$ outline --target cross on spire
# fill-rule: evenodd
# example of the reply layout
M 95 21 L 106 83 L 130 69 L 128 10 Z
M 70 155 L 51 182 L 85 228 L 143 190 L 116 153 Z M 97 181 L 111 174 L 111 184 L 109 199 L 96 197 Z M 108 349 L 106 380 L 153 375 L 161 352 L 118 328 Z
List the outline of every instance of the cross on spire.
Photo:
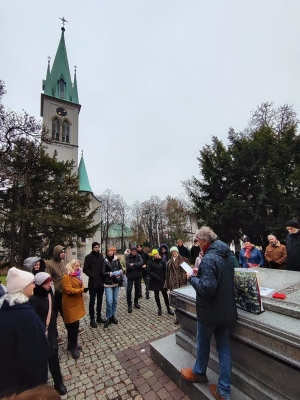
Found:
M 63 28 L 65 24 L 67 22 L 68 22 L 64 17 L 60 18 L 59 18 L 62 22 Z
M 48 56 L 48 65 L 50 65 L 51 58 L 52 57 Z

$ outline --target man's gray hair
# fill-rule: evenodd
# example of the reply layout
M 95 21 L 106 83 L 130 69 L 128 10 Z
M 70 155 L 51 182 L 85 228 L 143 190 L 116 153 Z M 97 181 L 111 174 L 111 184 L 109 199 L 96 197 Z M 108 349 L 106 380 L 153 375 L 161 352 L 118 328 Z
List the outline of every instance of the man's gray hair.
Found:
M 267 239 L 270 239 L 268 238 L 273 237 L 277 240 L 276 236 L 272 234 L 271 234 L 269 235 L 268 235 Z
M 197 233 L 198 240 L 199 239 L 206 240 L 211 243 L 218 239 L 218 237 L 210 227 L 204 226 L 202 227 L 201 227 Z

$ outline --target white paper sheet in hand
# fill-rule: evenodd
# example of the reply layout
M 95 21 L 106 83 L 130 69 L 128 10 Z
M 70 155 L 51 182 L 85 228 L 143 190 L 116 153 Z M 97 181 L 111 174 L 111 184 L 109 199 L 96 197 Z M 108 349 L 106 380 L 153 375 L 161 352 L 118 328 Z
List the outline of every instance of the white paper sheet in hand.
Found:
M 186 272 L 187 273 L 191 274 L 192 276 L 193 274 L 193 269 L 185 262 L 184 261 L 181 265 L 181 266 Z

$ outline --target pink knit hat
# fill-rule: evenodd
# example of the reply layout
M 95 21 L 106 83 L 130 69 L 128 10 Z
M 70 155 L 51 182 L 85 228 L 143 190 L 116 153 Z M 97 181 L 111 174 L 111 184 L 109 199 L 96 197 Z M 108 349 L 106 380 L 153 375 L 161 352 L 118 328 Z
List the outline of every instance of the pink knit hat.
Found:
M 26 271 L 20 270 L 14 267 L 13 267 L 8 270 L 6 287 L 9 294 L 13 294 L 18 292 L 21 291 L 32 282 L 34 281 L 34 275 L 31 273 Z

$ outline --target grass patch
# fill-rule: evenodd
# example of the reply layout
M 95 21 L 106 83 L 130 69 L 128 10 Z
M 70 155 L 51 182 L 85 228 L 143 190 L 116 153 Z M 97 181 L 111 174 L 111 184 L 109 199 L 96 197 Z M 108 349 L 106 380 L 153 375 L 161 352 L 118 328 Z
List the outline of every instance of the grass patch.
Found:
M 3 275 L 0 275 L 0 283 L 6 286 L 6 279 L 7 277 Z

